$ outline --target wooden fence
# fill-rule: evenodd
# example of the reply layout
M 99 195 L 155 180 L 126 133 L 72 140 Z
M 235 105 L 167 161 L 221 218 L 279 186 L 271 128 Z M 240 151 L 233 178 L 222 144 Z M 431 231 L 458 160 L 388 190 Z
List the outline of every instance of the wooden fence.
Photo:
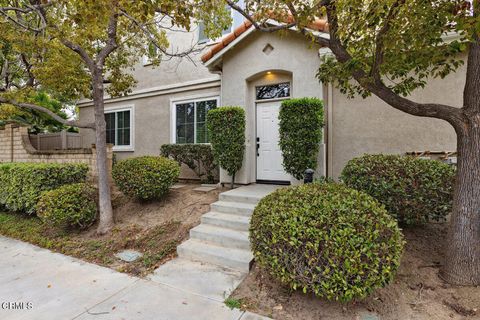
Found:
M 39 134 L 35 135 L 31 134 L 29 135 L 30 141 L 33 147 L 38 150 L 63 150 L 82 149 L 82 136 L 78 133 L 73 133 L 64 131 L 57 133 L 53 133 Z

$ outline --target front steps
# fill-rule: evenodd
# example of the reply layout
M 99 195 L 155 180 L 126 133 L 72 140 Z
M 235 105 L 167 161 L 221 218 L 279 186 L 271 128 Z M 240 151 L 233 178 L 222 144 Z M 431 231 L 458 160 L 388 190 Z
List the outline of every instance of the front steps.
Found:
M 177 250 L 179 257 L 212 264 L 237 270 L 245 273 L 249 272 L 253 258 L 250 248 L 248 233 L 250 218 L 256 205 L 261 198 L 278 188 L 276 186 L 250 185 L 219 194 L 219 201 L 211 205 L 211 211 L 202 216 L 200 225 L 190 230 L 190 239 L 178 246 Z

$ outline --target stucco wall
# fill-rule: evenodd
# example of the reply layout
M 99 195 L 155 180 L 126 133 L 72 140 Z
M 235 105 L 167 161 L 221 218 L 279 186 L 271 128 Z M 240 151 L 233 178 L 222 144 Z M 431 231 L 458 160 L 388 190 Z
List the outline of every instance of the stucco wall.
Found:
M 329 104 L 334 107 L 327 106 L 327 112 L 331 112 L 332 127 L 328 142 L 329 148 L 329 176 L 338 177 L 349 159 L 368 153 L 403 154 L 410 151 L 456 151 L 456 136 L 452 127 L 446 122 L 437 119 L 415 117 L 399 111 L 388 105 L 376 97 L 349 99 L 337 89 L 333 89 L 332 99 Z M 445 79 L 432 79 L 426 88 L 414 92 L 410 99 L 422 103 L 433 102 L 446 104 L 458 107 L 462 107 L 462 98 L 465 81 L 465 67 Z
M 254 90 L 255 86 L 282 82 L 286 80 L 291 81 L 291 96 L 295 98 L 304 97 L 317 97 L 322 99 L 323 94 L 322 87 L 315 77 L 319 64 L 318 48 L 313 47 L 300 36 L 293 33 L 284 35 L 263 33 L 255 31 L 223 56 L 222 89 L 222 104 L 227 105 L 238 105 L 246 108 L 247 119 L 246 154 L 243 167 L 236 177 L 237 183 L 250 183 L 255 182 L 256 178 L 255 168 L 256 164 L 255 121 L 255 97 Z M 319 166 L 316 171 L 323 174 L 324 164 L 319 155 Z M 221 181 L 229 181 L 230 179 L 225 172 L 221 172 Z M 274 48 L 269 54 L 262 52 L 268 44 Z
M 126 151 L 114 152 L 118 161 L 130 157 L 148 155 L 160 155 L 160 145 L 171 143 L 171 106 L 173 101 L 193 99 L 204 97 L 209 97 L 220 96 L 220 88 L 218 82 L 210 88 L 202 89 L 190 89 L 184 91 L 137 99 L 120 101 L 110 101 L 105 104 L 105 110 L 108 111 L 116 108 L 132 106 L 134 114 L 133 119 L 134 135 L 133 133 L 134 145 L 134 151 Z M 80 119 L 93 121 L 94 116 L 93 107 L 80 107 Z M 94 131 L 87 129 L 82 129 L 81 133 L 83 137 L 84 144 L 87 146 L 95 141 Z M 188 179 L 196 179 L 196 175 L 189 169 L 185 167 L 182 170 L 181 178 Z
M 95 149 L 89 148 L 73 150 L 57 150 L 47 151 L 49 150 L 38 151 L 31 145 L 28 133 L 28 128 L 22 126 L 7 124 L 4 129 L 0 129 L 0 163 L 12 162 L 31 163 L 83 163 L 88 165 L 90 177 L 94 180 L 98 177 L 97 170 Z M 111 169 L 112 159 L 112 151 L 110 145 L 107 152 L 108 168 Z

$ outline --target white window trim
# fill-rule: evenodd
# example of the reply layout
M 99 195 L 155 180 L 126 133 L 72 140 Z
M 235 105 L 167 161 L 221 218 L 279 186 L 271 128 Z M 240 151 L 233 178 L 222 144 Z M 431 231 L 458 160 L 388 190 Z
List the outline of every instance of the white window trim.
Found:
M 230 11 L 230 15 L 232 20 L 232 23 L 229 30 L 228 29 L 228 33 L 223 34 L 223 29 L 222 31 L 222 35 L 216 39 L 212 39 L 208 38 L 200 40 L 200 22 L 197 23 L 197 27 L 196 31 L 198 39 L 198 44 L 209 46 L 218 43 L 225 36 L 231 33 L 235 30 L 234 19 L 235 10 L 229 7 Z
M 120 112 L 125 111 L 130 111 L 130 145 L 120 146 L 113 146 L 113 152 L 133 152 L 135 148 L 135 141 L 134 137 L 135 127 L 135 109 L 134 105 L 126 105 L 128 106 L 106 107 L 104 113 L 105 114 Z M 117 132 L 115 133 L 116 140 L 118 136 Z M 118 129 L 117 123 L 115 125 L 116 130 Z M 114 118 L 116 123 L 117 121 L 117 117 Z
M 194 103 L 203 101 L 208 100 L 217 100 L 217 108 L 220 107 L 220 97 L 217 95 L 196 95 L 187 97 L 170 99 L 170 112 L 171 116 L 170 121 L 170 143 L 174 144 L 178 143 L 176 141 L 176 105 L 186 103 Z M 195 135 L 194 139 L 196 139 L 196 109 L 195 107 L 194 124 L 195 128 L 194 131 Z

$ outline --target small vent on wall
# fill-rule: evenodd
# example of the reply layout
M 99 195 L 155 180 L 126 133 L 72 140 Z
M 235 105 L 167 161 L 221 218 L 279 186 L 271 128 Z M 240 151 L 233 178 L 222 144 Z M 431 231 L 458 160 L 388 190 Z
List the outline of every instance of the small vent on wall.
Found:
M 269 55 L 273 52 L 274 48 L 272 45 L 268 44 L 267 44 L 262 51 L 263 51 L 264 54 Z

